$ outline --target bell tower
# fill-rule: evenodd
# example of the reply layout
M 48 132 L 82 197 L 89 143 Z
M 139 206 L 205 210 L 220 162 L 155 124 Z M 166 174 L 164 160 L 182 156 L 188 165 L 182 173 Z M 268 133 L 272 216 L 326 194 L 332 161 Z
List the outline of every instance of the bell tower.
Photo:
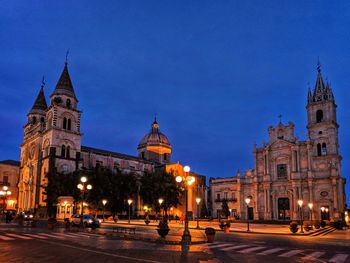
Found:
M 309 87 L 307 103 L 308 125 L 307 124 L 308 131 L 308 136 L 314 145 L 314 155 L 318 156 L 335 155 L 339 155 L 338 132 L 339 126 L 336 117 L 336 110 L 337 106 L 335 102 L 332 89 L 330 83 L 325 83 L 321 73 L 320 64 L 318 64 L 317 71 L 317 78 L 313 94 Z
M 81 139 L 80 124 L 81 111 L 77 110 L 78 100 L 75 94 L 71 79 L 69 74 L 67 62 L 65 62 L 63 70 L 54 90 L 50 96 L 50 100 L 51 102 L 46 114 L 47 126 L 43 139 L 44 149 L 44 156 L 49 157 L 53 157 L 54 163 L 51 163 L 49 169 L 54 168 L 59 172 L 74 172 L 78 167 L 78 162 L 80 158 Z
M 332 218 L 338 219 L 345 208 L 345 197 L 344 190 L 345 180 L 341 175 L 341 162 L 342 158 L 339 153 L 338 132 L 339 127 L 336 116 L 336 105 L 332 89 L 330 83 L 324 81 L 321 72 L 320 64 L 318 62 L 316 83 L 313 92 L 309 88 L 306 108 L 308 116 L 308 139 L 307 146 L 309 159 L 308 160 L 308 178 L 307 183 L 309 188 L 310 200 L 314 200 L 319 207 L 328 207 Z

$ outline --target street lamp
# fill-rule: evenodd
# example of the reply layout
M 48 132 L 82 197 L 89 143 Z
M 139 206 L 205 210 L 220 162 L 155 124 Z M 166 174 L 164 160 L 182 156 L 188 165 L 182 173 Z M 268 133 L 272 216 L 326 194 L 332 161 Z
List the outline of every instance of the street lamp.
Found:
M 77 188 L 81 190 L 82 198 L 81 216 L 80 221 L 81 227 L 84 227 L 83 220 L 84 205 L 85 193 L 87 190 L 91 190 L 92 188 L 92 186 L 90 184 L 86 185 L 87 180 L 88 179 L 84 176 L 80 178 L 81 183 L 77 185 Z
M 299 232 L 304 233 L 303 228 L 303 219 L 302 210 L 303 200 L 298 200 L 299 209 L 300 213 L 300 217 L 301 231 Z
M 247 206 L 247 232 L 251 231 L 250 230 L 249 225 L 249 204 L 251 200 L 252 199 L 248 197 L 248 198 L 245 199 L 245 202 Z
M 132 199 L 128 199 L 127 201 L 129 206 L 129 211 L 128 224 L 130 224 L 130 219 L 131 207 L 132 201 L 133 203 Z
M 162 203 L 165 201 L 161 198 L 158 199 L 158 200 L 160 207 L 160 212 L 161 214 L 161 209 Z M 163 210 L 164 212 L 164 209 Z M 164 216 L 164 213 L 163 214 Z
M 327 217 L 326 220 L 329 220 L 329 209 L 327 208 L 325 208 L 326 216 Z
M 3 207 L 2 211 L 4 215 L 5 209 L 5 203 L 7 196 L 11 195 L 12 194 L 11 191 L 9 191 L 7 186 L 3 186 L 1 191 L 0 192 L 0 196 L 2 197 L 3 201 Z
M 107 202 L 107 200 L 105 199 L 102 200 L 103 208 L 103 222 L 105 222 L 105 206 Z
M 312 222 L 312 214 L 313 210 L 312 212 L 313 204 L 314 203 L 309 203 L 308 205 L 310 209 L 310 219 Z
M 181 242 L 182 246 L 182 256 L 186 256 L 189 249 L 189 246 L 191 242 L 191 237 L 188 225 L 188 215 L 187 217 L 188 209 L 188 187 L 192 185 L 195 181 L 195 179 L 193 176 L 189 175 L 190 170 L 190 166 L 185 166 L 183 169 L 185 173 L 184 177 L 180 176 L 180 175 L 176 177 L 176 181 L 180 184 L 182 183 L 184 187 L 185 191 L 185 224 Z
M 197 229 L 199 229 L 199 215 L 200 217 L 199 210 L 199 205 L 201 201 L 201 198 L 197 197 L 196 199 L 197 207 Z
M 229 215 L 230 219 L 232 215 L 232 209 L 230 207 L 229 209 L 230 217 Z
M 321 220 L 324 220 L 325 215 L 324 217 L 324 215 L 325 207 L 321 207 Z

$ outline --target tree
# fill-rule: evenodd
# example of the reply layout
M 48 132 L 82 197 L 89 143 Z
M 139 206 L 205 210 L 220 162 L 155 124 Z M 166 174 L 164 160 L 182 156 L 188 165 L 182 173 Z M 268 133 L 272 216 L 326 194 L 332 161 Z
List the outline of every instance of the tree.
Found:
M 203 218 L 205 218 L 208 214 L 208 212 L 205 201 L 204 199 L 201 203 L 200 213 L 200 217 Z
M 48 184 L 46 186 L 42 186 L 44 189 L 44 193 L 46 196 L 45 202 L 46 202 L 48 216 L 53 218 L 56 214 L 56 209 L 55 205 L 59 196 L 72 196 L 75 200 L 79 198 L 80 193 L 77 187 L 78 182 L 80 178 L 78 172 L 68 173 L 67 174 L 54 172 L 49 172 L 46 176 L 48 180 Z
M 229 217 L 230 215 L 229 207 L 228 206 L 227 201 L 228 200 L 224 199 L 222 201 L 222 210 L 223 214 L 225 217 Z
M 138 190 L 137 182 L 137 178 L 135 174 L 131 173 L 124 173 L 118 170 L 116 173 L 102 167 L 95 170 L 91 177 L 91 183 L 93 187 L 89 196 L 88 200 L 91 204 L 93 201 L 96 205 L 95 209 L 102 208 L 101 200 L 107 199 L 106 209 L 110 210 L 113 214 L 127 210 L 127 199 L 133 197 Z
M 162 206 L 165 211 L 166 216 L 167 214 L 167 210 L 171 207 L 176 207 L 180 204 L 180 200 L 181 190 L 178 186 L 173 175 L 163 172 L 156 172 L 154 173 L 146 174 L 141 178 L 140 195 L 144 203 L 158 211 L 160 210 L 159 202 L 158 201 L 161 197 L 164 201 Z

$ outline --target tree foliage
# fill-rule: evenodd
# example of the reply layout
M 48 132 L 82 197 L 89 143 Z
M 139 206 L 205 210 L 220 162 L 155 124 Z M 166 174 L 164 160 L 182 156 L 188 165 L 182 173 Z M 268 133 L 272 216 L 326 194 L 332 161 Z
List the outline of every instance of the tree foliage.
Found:
M 138 190 L 137 178 L 135 174 L 131 173 L 122 173 L 121 171 L 113 172 L 110 170 L 102 168 L 98 168 L 93 171 L 79 171 L 65 174 L 61 173 L 52 173 L 47 175 L 48 181 L 48 185 L 44 187 L 47 196 L 46 200 L 49 216 L 55 216 L 55 211 L 54 207 L 59 196 L 72 196 L 76 202 L 81 202 L 81 191 L 76 187 L 80 183 L 80 179 L 83 175 L 87 177 L 87 184 L 92 184 L 92 189 L 86 192 L 85 198 L 89 203 L 91 208 L 96 209 L 102 209 L 102 199 L 107 199 L 106 209 L 111 211 L 114 213 L 125 211 L 127 207 L 127 199 L 134 197 Z
M 180 204 L 180 200 L 181 190 L 177 184 L 173 175 L 163 172 L 154 172 L 156 173 L 145 174 L 141 179 L 140 194 L 144 204 L 146 204 L 151 207 L 157 211 L 161 210 L 158 201 L 160 197 L 165 201 L 162 203 L 162 207 L 167 215 L 167 210 L 171 207 L 176 207 Z
M 222 208 L 223 216 L 225 217 L 229 217 L 230 215 L 230 213 L 227 201 L 228 200 L 224 199 L 222 201 Z

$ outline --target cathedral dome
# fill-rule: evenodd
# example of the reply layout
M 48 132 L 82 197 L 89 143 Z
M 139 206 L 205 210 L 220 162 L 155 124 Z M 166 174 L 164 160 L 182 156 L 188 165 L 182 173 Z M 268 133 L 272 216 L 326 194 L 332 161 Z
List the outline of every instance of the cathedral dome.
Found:
M 167 148 L 171 148 L 171 145 L 169 140 L 166 135 L 165 135 L 159 131 L 159 125 L 156 118 L 152 124 L 152 128 L 151 131 L 144 136 L 141 140 L 138 146 L 138 149 L 143 148 L 149 146 L 162 146 Z

